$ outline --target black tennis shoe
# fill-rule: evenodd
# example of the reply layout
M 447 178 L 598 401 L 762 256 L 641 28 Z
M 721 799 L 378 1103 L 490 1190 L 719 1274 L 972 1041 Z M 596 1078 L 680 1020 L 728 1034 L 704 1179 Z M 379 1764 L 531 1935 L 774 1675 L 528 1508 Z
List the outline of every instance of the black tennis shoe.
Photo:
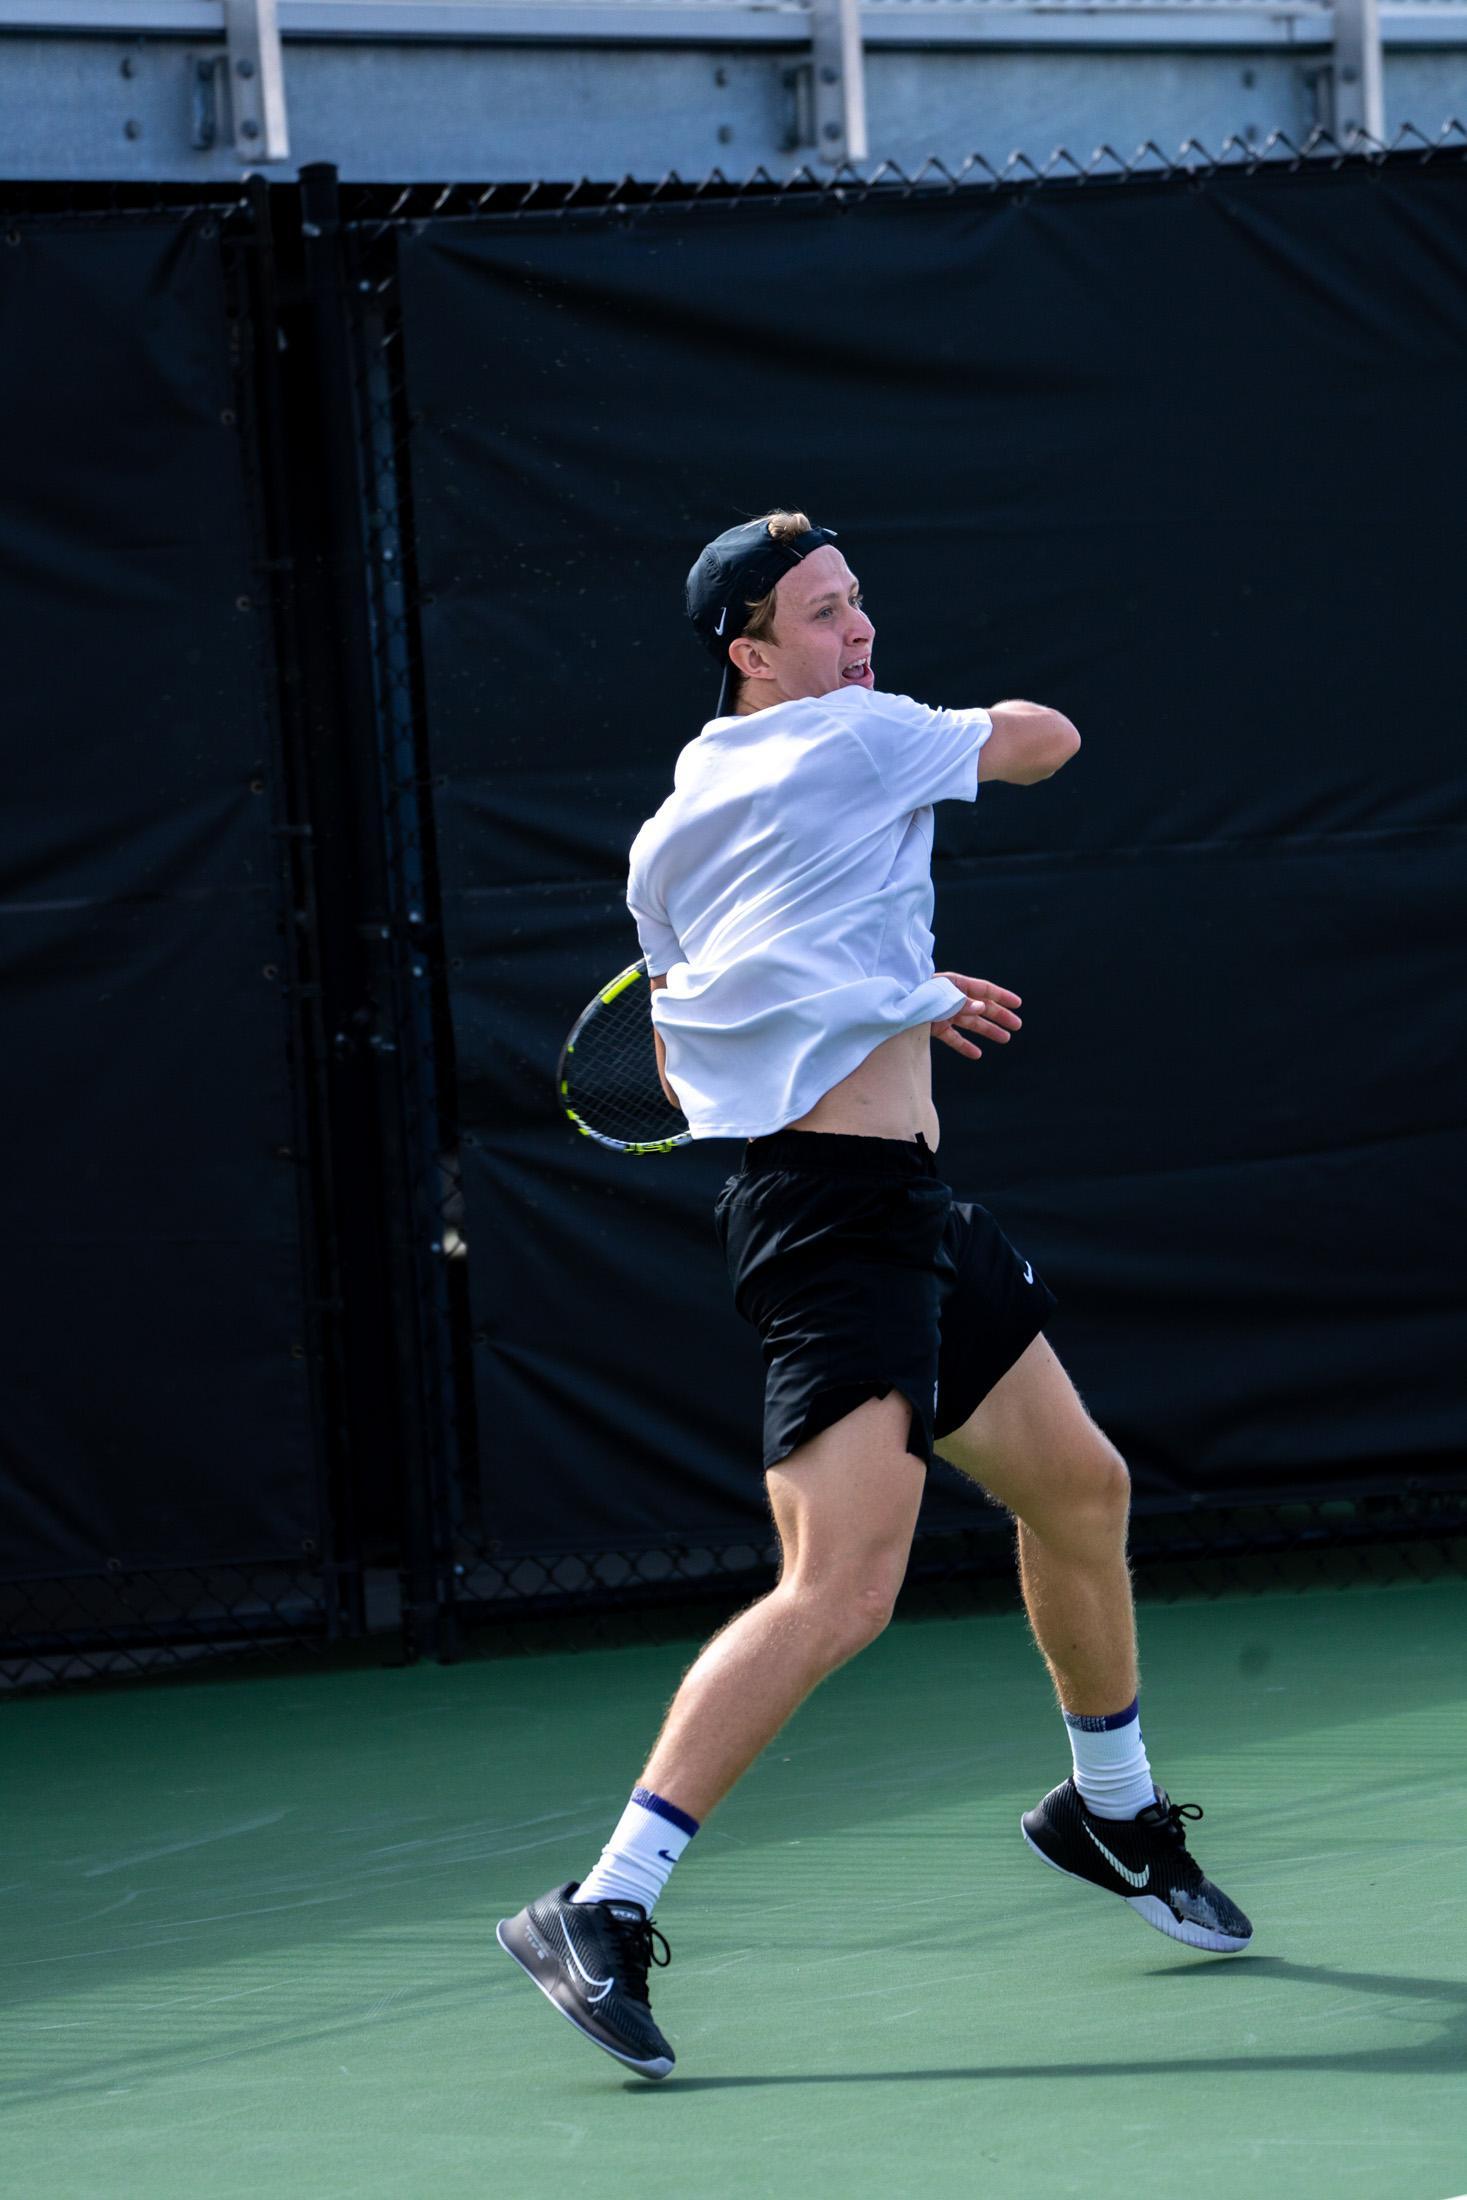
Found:
M 1202 1818 L 1201 1806 L 1172 1804 L 1164 1791 L 1134 1819 L 1118 1821 L 1094 1816 L 1070 1778 L 1020 1818 L 1025 1843 L 1054 1869 L 1122 1897 L 1131 1909 L 1161 1933 L 1194 1947 L 1222 1953 L 1236 1953 L 1249 1945 L 1253 1929 L 1247 1917 L 1205 1876 L 1188 1850 L 1182 1820 Z
M 674 2053 L 652 2018 L 648 1997 L 649 1965 L 665 1967 L 671 1957 L 666 1941 L 638 1904 L 609 1900 L 576 1904 L 571 1900 L 580 1882 L 569 1882 L 541 1897 L 498 1925 L 496 1938 L 565 2018 L 598 2046 L 647 2079 L 664 2079 L 674 2066 Z

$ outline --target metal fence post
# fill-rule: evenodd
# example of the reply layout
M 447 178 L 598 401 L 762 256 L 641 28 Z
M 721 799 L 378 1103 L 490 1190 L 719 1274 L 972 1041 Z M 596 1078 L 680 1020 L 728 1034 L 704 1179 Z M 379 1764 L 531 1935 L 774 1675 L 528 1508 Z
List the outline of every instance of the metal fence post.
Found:
M 225 23 L 230 112 L 235 151 L 245 162 L 281 163 L 289 158 L 282 44 L 278 21 L 277 0 L 225 0 Z
M 821 158 L 834 164 L 867 159 L 868 147 L 863 46 L 858 0 L 811 0 L 813 67 L 813 114 L 817 148 Z
M 391 1414 L 392 1490 L 406 1655 L 454 1656 L 450 1448 L 453 1399 L 451 1373 L 445 1374 L 441 1219 L 431 1212 L 431 1177 L 437 1170 L 435 1098 L 424 1057 L 421 933 L 426 910 L 403 843 L 415 834 L 415 768 L 396 709 L 393 667 L 384 665 L 383 589 L 397 586 L 382 564 L 394 547 L 383 527 L 383 456 L 375 440 L 364 300 L 355 288 L 334 167 L 314 163 L 300 171 L 303 263 L 317 401 L 315 423 L 326 502 L 322 584 L 333 666 L 344 819 L 350 819 L 359 896 L 355 911 L 365 992 L 337 1033 L 337 1048 L 369 1090 L 378 1164 L 351 1196 L 379 1202 L 381 1262 L 355 1282 L 360 1295 L 373 1294 Z
M 1379 0 L 1334 0 L 1334 39 L 1331 80 L 1332 134 L 1347 149 L 1362 132 L 1378 143 L 1384 143 L 1385 119 Z

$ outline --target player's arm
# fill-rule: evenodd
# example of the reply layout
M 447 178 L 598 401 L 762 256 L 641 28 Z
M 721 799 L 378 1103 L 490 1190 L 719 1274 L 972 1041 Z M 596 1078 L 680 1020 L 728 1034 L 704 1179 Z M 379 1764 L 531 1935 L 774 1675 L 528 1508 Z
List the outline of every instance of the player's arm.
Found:
M 1051 776 L 1075 755 L 1080 746 L 1080 737 L 1072 722 L 1058 710 L 1026 701 L 1011 700 L 989 706 L 993 730 L 980 751 L 978 777 L 980 781 L 998 780 L 1029 785 Z
M 669 1084 L 666 1074 L 666 1059 L 665 1044 L 660 1033 L 654 1024 L 653 1033 L 659 1081 L 665 1096 L 673 1107 L 680 1108 L 681 1104 Z M 649 985 L 653 991 L 667 986 L 667 974 L 649 976 Z

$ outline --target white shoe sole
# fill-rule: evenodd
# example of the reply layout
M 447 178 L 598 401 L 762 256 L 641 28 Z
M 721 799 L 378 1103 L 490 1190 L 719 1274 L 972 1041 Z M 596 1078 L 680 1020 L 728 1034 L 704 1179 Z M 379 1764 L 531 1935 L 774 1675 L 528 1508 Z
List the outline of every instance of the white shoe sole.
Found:
M 1178 1919 L 1167 1903 L 1153 1895 L 1122 1897 L 1128 1907 L 1150 1926 L 1172 1939 L 1204 1951 L 1222 1954 L 1235 1954 L 1251 1946 L 1251 1940 L 1210 1931 L 1192 1922 Z M 1030 1851 L 1050 1869 L 1098 1892 L 1109 1892 L 1081 1875 L 1069 1872 L 1046 1855 L 1029 1836 L 1021 1820 L 1021 1835 Z
M 496 1925 L 496 1939 L 503 1950 L 521 1969 L 561 2017 L 570 2022 L 579 2035 L 642 2077 L 654 2081 L 664 2079 L 674 2067 L 673 2058 L 657 2058 L 649 2062 L 637 2060 L 619 2051 L 591 2033 L 550 1993 L 536 1974 L 523 1960 L 504 1937 L 505 1920 Z

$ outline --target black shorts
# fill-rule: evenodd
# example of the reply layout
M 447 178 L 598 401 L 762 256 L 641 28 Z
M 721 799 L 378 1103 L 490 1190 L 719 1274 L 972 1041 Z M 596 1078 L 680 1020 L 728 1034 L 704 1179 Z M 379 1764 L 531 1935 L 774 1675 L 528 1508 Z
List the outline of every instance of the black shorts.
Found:
M 715 1205 L 715 1226 L 728 1263 L 737 1311 L 759 1332 L 766 1369 L 764 1471 L 867 1399 L 899 1388 L 913 1408 L 906 1449 L 929 1464 L 934 1438 L 958 1429 L 1039 1333 L 1058 1303 L 1030 1263 L 1018 1254 L 983 1207 L 956 1201 L 919 1133 L 917 1141 L 788 1130 L 748 1141 L 741 1171 L 728 1179 Z

